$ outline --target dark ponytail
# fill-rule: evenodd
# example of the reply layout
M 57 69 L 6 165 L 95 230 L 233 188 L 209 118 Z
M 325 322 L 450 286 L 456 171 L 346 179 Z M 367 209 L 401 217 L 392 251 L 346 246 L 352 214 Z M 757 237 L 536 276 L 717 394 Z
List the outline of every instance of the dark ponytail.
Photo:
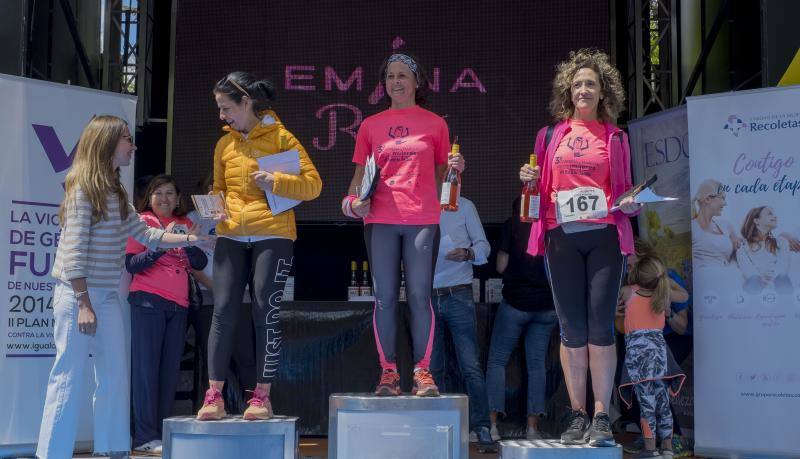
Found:
M 271 102 L 275 100 L 276 96 L 276 90 L 274 84 L 270 81 L 266 79 L 258 79 L 249 73 L 240 71 L 235 71 L 218 81 L 214 87 L 213 92 L 225 95 L 237 104 L 240 104 L 243 96 L 247 95 L 253 102 L 253 110 L 256 115 L 263 111 L 271 108 Z

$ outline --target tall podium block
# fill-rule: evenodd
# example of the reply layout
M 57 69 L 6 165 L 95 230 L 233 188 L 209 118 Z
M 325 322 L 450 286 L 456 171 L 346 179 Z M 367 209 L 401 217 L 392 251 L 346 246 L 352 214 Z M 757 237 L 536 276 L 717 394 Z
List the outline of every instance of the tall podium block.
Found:
M 297 455 L 297 442 L 296 417 L 277 416 L 265 421 L 245 421 L 240 417 L 228 417 L 218 421 L 197 421 L 194 416 L 171 417 L 163 421 L 163 459 L 203 459 L 236 458 L 261 459 L 295 459 Z
M 614 447 L 593 447 L 586 445 L 567 445 L 561 444 L 560 440 L 550 439 L 546 440 L 507 440 L 499 442 L 499 459 L 623 459 L 623 449 L 619 444 Z
M 378 397 L 368 394 L 354 394 L 332 394 L 329 401 L 328 459 L 468 459 L 468 399 L 466 395 L 454 394 L 444 394 L 438 397 L 418 397 L 414 396 Z

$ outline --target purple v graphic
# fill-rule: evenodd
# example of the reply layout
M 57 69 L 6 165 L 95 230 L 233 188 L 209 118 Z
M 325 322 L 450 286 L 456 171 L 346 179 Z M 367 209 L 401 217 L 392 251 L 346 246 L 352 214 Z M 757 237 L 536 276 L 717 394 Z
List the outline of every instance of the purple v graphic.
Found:
M 31 124 L 55 172 L 58 173 L 67 169 L 71 166 L 77 147 L 77 142 L 68 156 L 56 133 L 51 126 Z

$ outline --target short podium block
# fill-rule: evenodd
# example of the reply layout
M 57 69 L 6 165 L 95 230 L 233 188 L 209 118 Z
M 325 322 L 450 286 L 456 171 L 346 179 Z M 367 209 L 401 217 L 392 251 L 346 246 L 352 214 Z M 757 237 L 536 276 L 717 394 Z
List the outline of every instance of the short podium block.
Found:
M 500 459 L 596 459 L 623 459 L 623 448 L 619 445 L 612 447 L 593 447 L 586 445 L 565 445 L 555 439 L 547 440 L 507 440 L 499 442 Z
M 466 395 L 454 394 L 444 394 L 438 397 L 418 397 L 414 396 L 378 397 L 368 394 L 333 394 L 329 401 L 328 459 L 468 459 L 468 399 Z
M 205 459 L 236 458 L 261 459 L 295 459 L 297 451 L 296 417 L 277 416 L 265 421 L 245 421 L 240 417 L 228 417 L 218 421 L 197 421 L 193 416 L 171 417 L 163 421 L 163 459 Z

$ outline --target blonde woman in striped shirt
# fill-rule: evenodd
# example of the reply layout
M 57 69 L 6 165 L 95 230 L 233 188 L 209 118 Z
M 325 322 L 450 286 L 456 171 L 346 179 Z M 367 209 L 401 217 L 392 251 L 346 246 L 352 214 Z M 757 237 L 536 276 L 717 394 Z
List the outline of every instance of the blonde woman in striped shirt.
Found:
M 126 122 L 116 116 L 104 115 L 93 118 L 82 132 L 72 166 L 66 178 L 66 193 L 60 209 L 62 231 L 52 275 L 57 279 L 53 303 L 56 355 L 49 379 L 36 457 L 50 459 L 71 458 L 78 424 L 77 420 L 87 367 L 93 366 L 97 386 L 94 395 L 94 452 L 109 454 L 113 457 L 124 457 L 130 449 L 129 421 L 129 382 L 125 344 L 125 333 L 117 291 L 122 270 L 125 245 L 129 236 L 152 249 L 187 246 L 199 240 L 196 235 L 166 233 L 161 229 L 149 227 L 138 218 L 120 181 L 118 168 L 128 166 L 136 149 Z

